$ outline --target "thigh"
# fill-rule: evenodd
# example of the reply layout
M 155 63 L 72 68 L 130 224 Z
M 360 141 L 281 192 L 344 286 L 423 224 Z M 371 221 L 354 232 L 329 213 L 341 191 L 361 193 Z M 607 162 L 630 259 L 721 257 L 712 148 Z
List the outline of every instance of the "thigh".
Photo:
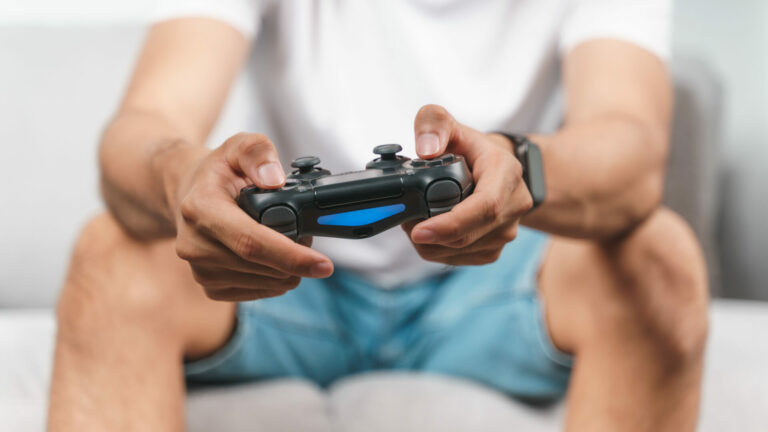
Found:
M 479 382 L 511 395 L 532 400 L 547 401 L 561 397 L 565 392 L 570 373 L 571 358 L 553 347 L 542 314 L 542 305 L 537 293 L 537 277 L 542 258 L 550 241 L 547 235 L 527 229 L 521 229 L 518 239 L 506 247 L 501 256 L 495 263 L 485 266 L 460 268 L 434 288 L 434 298 L 418 320 L 416 331 L 411 331 L 410 349 L 400 366 L 421 370 L 463 377 Z
M 215 350 L 227 340 L 234 321 L 234 304 L 212 301 L 206 297 L 202 288 L 194 280 L 187 264 L 176 255 L 173 240 L 147 242 L 134 239 L 126 234 L 115 220 L 107 213 L 90 220 L 84 229 L 74 249 L 67 278 L 59 300 L 58 315 L 60 328 L 71 328 L 80 334 L 87 335 L 109 327 L 142 329 L 167 338 L 168 345 L 178 347 L 179 355 L 198 356 Z
M 126 235 L 109 215 L 102 215 L 89 222 L 77 242 L 64 288 L 59 299 L 56 346 L 51 388 L 49 425 L 56 430 L 69 428 L 73 430 L 144 429 L 149 425 L 165 430 L 180 430 L 183 417 L 183 383 L 181 379 L 181 359 L 184 353 L 201 354 L 214 350 L 226 340 L 234 319 L 233 306 L 208 300 L 194 283 L 184 263 L 175 256 L 172 242 L 140 242 Z

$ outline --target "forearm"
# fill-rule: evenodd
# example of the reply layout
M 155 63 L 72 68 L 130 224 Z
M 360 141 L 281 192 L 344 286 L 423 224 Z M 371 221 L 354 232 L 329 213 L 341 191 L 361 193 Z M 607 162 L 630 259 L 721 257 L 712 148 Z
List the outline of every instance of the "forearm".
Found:
M 108 126 L 104 133 L 100 147 L 99 161 L 101 173 L 101 187 L 103 198 L 110 211 L 128 233 L 137 238 L 148 239 L 172 236 L 175 232 L 175 220 L 172 212 L 175 188 L 184 172 L 209 151 L 186 137 L 160 116 L 147 112 L 127 110 L 120 113 Z
M 554 135 L 536 135 L 531 138 L 540 145 L 542 149 L 547 187 L 547 199 L 543 205 L 522 220 L 525 225 L 563 236 L 587 238 L 610 238 L 621 234 L 642 221 L 661 201 L 663 189 L 663 177 L 667 147 L 666 128 L 650 126 L 629 116 L 615 115 L 601 117 L 590 121 L 564 127 Z

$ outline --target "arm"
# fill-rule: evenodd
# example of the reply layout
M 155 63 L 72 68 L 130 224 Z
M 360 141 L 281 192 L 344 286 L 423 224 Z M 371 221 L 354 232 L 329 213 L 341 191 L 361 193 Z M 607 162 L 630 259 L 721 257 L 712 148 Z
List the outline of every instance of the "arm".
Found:
M 581 44 L 565 58 L 564 82 L 568 104 L 564 126 L 554 135 L 533 135 L 531 139 L 542 146 L 548 195 L 543 205 L 530 214 L 531 198 L 521 179 L 521 166 L 512 154 L 510 143 L 502 135 L 482 133 L 459 123 L 441 107 L 425 106 L 417 115 L 415 122 L 416 145 L 420 158 L 431 158 L 448 151 L 464 155 L 472 168 L 476 186 L 473 194 L 449 212 L 419 223 L 403 224 L 418 252 L 426 259 L 455 265 L 482 264 L 495 261 L 504 246 L 515 238 L 519 222 L 554 234 L 588 238 L 609 238 L 620 235 L 640 223 L 661 201 L 671 102 L 671 93 L 664 65 L 651 54 L 628 43 L 610 40 L 597 40 Z
M 245 58 L 248 47 L 246 40 L 234 29 L 214 20 L 191 18 L 168 21 L 154 26 L 149 33 L 123 100 L 115 116 L 106 129 L 101 142 L 99 159 L 101 170 L 102 193 L 110 211 L 129 233 L 140 238 L 166 237 L 175 235 L 175 222 L 171 210 L 174 193 L 168 188 L 174 188 L 186 166 L 194 164 L 209 152 L 203 145 L 218 116 L 234 78 Z
M 246 55 L 248 44 L 237 31 L 214 19 L 175 19 L 158 25 L 151 30 L 121 107 L 104 134 L 100 155 L 103 194 L 110 211 L 128 233 L 140 239 L 175 237 L 178 256 L 189 261 L 193 275 L 212 299 L 242 301 L 280 295 L 297 286 L 301 277 L 326 277 L 333 272 L 330 259 L 308 247 L 309 243 L 297 244 L 280 234 L 257 223 L 238 207 L 235 200 L 241 188 L 252 182 L 263 189 L 283 186 L 285 179 L 274 145 L 264 135 L 241 133 L 232 137 L 216 149 L 209 150 L 202 146 L 218 115 L 234 77 Z
M 662 198 L 672 100 L 669 78 L 662 62 L 650 53 L 630 44 L 609 40 L 598 40 L 582 44 L 566 56 L 564 64 L 564 84 L 568 103 L 563 127 L 554 135 L 534 135 L 530 138 L 542 147 L 548 193 L 547 199 L 541 207 L 524 218 L 523 223 L 532 227 L 557 234 L 576 237 L 603 238 L 618 235 L 639 223 L 658 206 Z

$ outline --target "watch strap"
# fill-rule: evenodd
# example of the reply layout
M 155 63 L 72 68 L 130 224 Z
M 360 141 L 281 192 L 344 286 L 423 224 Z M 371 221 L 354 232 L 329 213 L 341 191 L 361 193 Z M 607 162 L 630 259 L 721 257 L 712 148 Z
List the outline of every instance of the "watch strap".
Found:
M 495 132 L 507 138 L 512 144 L 513 148 L 513 152 L 522 165 L 523 172 L 522 177 L 531 195 L 533 202 L 533 208 L 537 207 L 546 199 L 546 187 L 541 150 L 537 144 L 529 140 L 525 135 L 517 134 L 511 134 L 504 132 Z

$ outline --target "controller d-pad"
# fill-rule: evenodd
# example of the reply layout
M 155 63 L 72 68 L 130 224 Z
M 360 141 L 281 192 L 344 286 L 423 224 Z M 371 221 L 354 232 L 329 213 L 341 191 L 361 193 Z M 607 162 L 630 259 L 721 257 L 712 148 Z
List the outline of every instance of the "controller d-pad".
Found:
M 426 196 L 427 202 L 430 212 L 430 216 L 435 216 L 449 211 L 452 207 L 460 202 L 461 196 L 461 190 L 458 184 L 452 180 L 439 180 L 432 183 L 427 190 Z

